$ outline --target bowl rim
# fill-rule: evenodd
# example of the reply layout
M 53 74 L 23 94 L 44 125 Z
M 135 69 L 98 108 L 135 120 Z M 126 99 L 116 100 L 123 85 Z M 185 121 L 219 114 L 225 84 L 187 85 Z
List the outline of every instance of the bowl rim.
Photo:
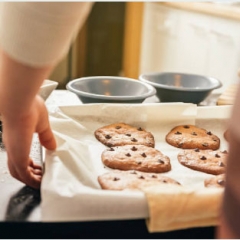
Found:
M 147 83 L 143 82 L 142 82 L 138 79 L 131 78 L 118 76 L 94 76 L 90 77 L 83 77 L 75 79 L 72 80 L 67 83 L 66 88 L 68 90 L 73 92 L 78 95 L 85 97 L 98 98 L 105 100 L 135 100 L 147 98 L 152 96 L 156 94 L 156 88 L 151 85 Z M 93 79 L 95 78 L 100 79 L 104 79 L 108 78 L 126 81 L 128 82 L 131 81 L 136 81 L 147 88 L 148 92 L 139 96 L 109 96 L 92 93 L 85 92 L 80 90 L 74 89 L 72 86 L 75 82 L 89 80 L 89 79 Z
M 150 84 L 155 87 L 158 88 L 166 89 L 175 91 L 190 92 L 188 91 L 195 92 L 211 91 L 213 90 L 222 87 L 222 84 L 220 80 L 214 77 L 205 76 L 200 74 L 195 74 L 180 72 L 152 72 L 150 73 L 144 73 L 139 75 L 139 80 L 146 83 Z M 143 77 L 149 76 L 164 75 L 166 75 L 167 74 L 173 74 L 186 75 L 190 75 L 204 78 L 209 80 L 215 83 L 215 86 L 210 87 L 206 88 L 177 88 L 173 86 L 166 85 L 159 83 L 152 82 Z

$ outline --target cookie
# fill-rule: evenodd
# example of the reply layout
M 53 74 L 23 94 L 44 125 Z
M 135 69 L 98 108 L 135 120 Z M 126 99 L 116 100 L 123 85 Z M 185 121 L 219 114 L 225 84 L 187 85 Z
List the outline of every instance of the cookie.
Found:
M 225 174 L 219 174 L 219 175 L 208 178 L 204 180 L 204 186 L 209 188 L 211 187 L 224 188 L 225 186 Z
M 215 150 L 219 149 L 220 145 L 220 139 L 210 131 L 208 131 L 202 128 L 200 128 L 194 125 L 181 125 L 174 127 L 166 136 L 166 142 L 175 147 L 185 149 L 196 149 L 194 148 L 203 149 L 210 149 Z
M 122 146 L 112 147 L 103 151 L 101 157 L 103 164 L 108 167 L 113 169 L 124 170 L 136 170 L 144 172 L 149 172 L 160 173 L 170 171 L 171 169 L 170 159 L 158 150 L 154 148 L 141 145 L 126 145 Z
M 182 151 L 178 153 L 177 157 L 179 162 L 183 165 L 191 169 L 207 173 L 216 175 L 221 174 L 225 172 L 226 165 L 227 151 L 202 150 L 198 149 L 190 149 L 186 150 L 182 150 Z
M 224 138 L 228 143 L 229 141 L 229 137 L 230 139 L 229 134 L 230 136 L 229 129 L 228 129 L 226 130 L 225 130 L 223 134 Z
M 162 174 L 147 173 L 131 170 L 127 171 L 113 170 L 113 171 L 106 173 L 102 175 L 98 176 L 98 181 L 102 189 L 115 190 L 122 190 L 126 189 L 137 190 L 141 190 L 142 187 L 150 185 L 163 185 L 163 184 L 167 186 L 169 184 L 181 185 L 179 182 L 171 178 L 161 175 Z
M 155 145 L 154 136 L 149 132 L 148 132 L 140 127 L 134 127 L 124 123 L 114 123 L 116 124 L 111 124 L 100 128 L 98 129 L 94 132 L 95 136 L 100 142 L 109 147 L 127 145 L 137 145 L 135 144 L 145 145 L 150 147 L 154 147 Z

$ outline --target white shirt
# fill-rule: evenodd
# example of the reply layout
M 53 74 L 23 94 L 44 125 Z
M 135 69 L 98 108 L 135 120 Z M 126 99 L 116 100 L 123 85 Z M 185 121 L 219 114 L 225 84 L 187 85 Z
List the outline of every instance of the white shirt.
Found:
M 55 64 L 66 55 L 73 40 L 76 36 L 79 29 L 83 24 L 87 17 L 92 7 L 92 2 L 1 2 L 0 9 L 0 47 L 14 59 L 24 64 L 35 67 L 39 67 L 51 64 Z

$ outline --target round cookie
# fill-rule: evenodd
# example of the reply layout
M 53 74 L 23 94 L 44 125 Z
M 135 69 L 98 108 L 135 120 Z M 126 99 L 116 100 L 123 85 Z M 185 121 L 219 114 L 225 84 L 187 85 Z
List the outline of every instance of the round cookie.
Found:
M 137 145 L 135 144 L 145 145 L 150 147 L 154 147 L 155 146 L 155 142 L 154 137 L 152 133 L 148 132 L 140 127 L 134 127 L 124 123 L 115 123 L 100 128 L 98 129 L 94 132 L 95 136 L 100 142 L 109 147 L 127 145 Z
M 190 149 L 186 150 L 183 150 L 179 152 L 177 156 L 178 160 L 182 165 L 194 170 L 216 175 L 221 174 L 225 172 L 226 165 L 227 151 L 202 150 L 198 149 Z
M 225 186 L 225 174 L 220 174 L 216 176 L 214 176 L 204 180 L 204 186 L 209 188 L 211 187 L 224 188 Z
M 174 127 L 166 136 L 166 142 L 175 147 L 185 149 L 196 149 L 194 148 L 203 149 L 210 149 L 215 150 L 219 149 L 220 145 L 220 139 L 210 131 L 208 131 L 202 128 L 200 128 L 194 125 L 181 125 Z
M 170 184 L 181 185 L 180 183 L 173 179 L 162 175 L 160 174 L 150 173 L 146 173 L 133 170 L 127 171 L 114 170 L 112 171 L 104 174 L 100 176 L 98 176 L 98 181 L 102 189 L 115 190 L 122 190 L 126 189 L 137 190 L 141 190 L 142 187 L 149 185 L 166 185 Z
M 102 161 L 104 165 L 108 167 L 113 169 L 126 170 L 136 170 L 144 172 L 149 172 L 160 173 L 170 171 L 171 169 L 170 159 L 158 150 L 154 148 L 141 145 L 126 145 L 122 146 L 112 147 L 111 148 L 104 150 L 101 156 Z
M 228 129 L 226 130 L 225 130 L 223 134 L 224 138 L 228 143 L 229 141 L 229 137 L 230 139 L 229 134 L 230 136 L 229 129 Z

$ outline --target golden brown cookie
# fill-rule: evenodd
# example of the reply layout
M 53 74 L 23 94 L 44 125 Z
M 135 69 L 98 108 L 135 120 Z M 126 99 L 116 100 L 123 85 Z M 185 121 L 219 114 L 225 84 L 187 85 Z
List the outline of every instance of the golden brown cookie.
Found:
M 225 174 L 221 174 L 205 179 L 204 184 L 205 187 L 210 187 L 208 188 L 212 187 L 223 188 L 225 187 Z
M 174 127 L 166 136 L 166 142 L 175 147 L 185 149 L 196 149 L 194 148 L 203 149 L 210 149 L 215 150 L 219 149 L 220 145 L 220 139 L 210 131 L 208 131 L 202 128 L 200 128 L 194 125 L 181 125 Z
M 155 145 L 154 136 L 149 132 L 148 132 L 140 127 L 134 127 L 124 123 L 114 123 L 116 124 L 111 124 L 100 128 L 98 129 L 94 132 L 95 136 L 100 142 L 109 147 L 127 145 L 134 145 L 138 144 L 145 145 L 150 147 L 154 147 Z
M 229 129 L 225 130 L 223 134 L 224 138 L 227 142 L 229 142 L 229 138 L 230 132 L 229 134 Z
M 122 146 L 112 147 L 103 151 L 101 158 L 104 165 L 108 167 L 113 169 L 126 170 L 136 170 L 144 172 L 149 172 L 160 173 L 170 171 L 171 169 L 170 159 L 158 150 L 154 148 L 141 145 L 126 145 Z
M 180 183 L 173 179 L 162 175 L 160 174 L 150 173 L 146 173 L 133 170 L 126 171 L 114 170 L 112 171 L 104 174 L 100 176 L 98 176 L 98 181 L 102 189 L 115 190 L 121 190 L 128 189 L 137 190 L 141 190 L 142 187 L 150 185 L 166 185 L 170 184 L 181 185 Z
M 227 151 L 202 150 L 196 149 L 189 149 L 187 150 L 182 150 L 177 156 L 179 162 L 183 165 L 194 170 L 216 175 L 221 174 L 225 172 L 227 153 Z

